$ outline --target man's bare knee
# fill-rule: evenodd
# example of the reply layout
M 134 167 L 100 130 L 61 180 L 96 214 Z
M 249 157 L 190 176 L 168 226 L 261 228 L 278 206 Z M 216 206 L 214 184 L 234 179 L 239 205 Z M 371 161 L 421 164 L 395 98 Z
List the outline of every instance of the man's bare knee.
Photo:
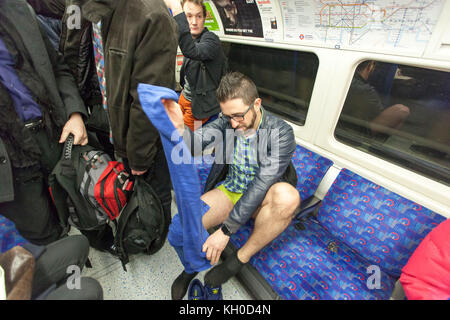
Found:
M 274 185 L 268 190 L 271 192 L 270 197 L 270 203 L 273 207 L 278 209 L 279 213 L 284 219 L 291 218 L 294 212 L 300 204 L 300 197 L 298 191 L 291 185 L 287 183 L 278 183 Z
M 391 107 L 394 108 L 396 116 L 401 120 L 404 120 L 409 117 L 410 113 L 410 108 L 402 104 L 397 104 Z

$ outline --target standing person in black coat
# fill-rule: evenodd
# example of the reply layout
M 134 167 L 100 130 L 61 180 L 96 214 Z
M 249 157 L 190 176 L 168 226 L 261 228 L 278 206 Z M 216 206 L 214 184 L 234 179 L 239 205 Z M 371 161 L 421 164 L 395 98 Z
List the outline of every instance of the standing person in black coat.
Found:
M 71 132 L 75 136 L 74 143 L 85 145 L 88 141 L 84 120 L 86 116 L 85 107 L 69 69 L 48 39 L 42 26 L 37 20 L 33 10 L 24 0 L 0 0 L 0 174 L 3 179 L 0 188 L 0 213 L 14 222 L 21 235 L 34 244 L 43 245 L 53 242 L 61 236 L 61 228 L 56 218 L 56 211 L 48 191 L 47 178 L 61 156 L 62 144 Z
M 104 150 L 112 157 L 114 157 L 114 149 L 110 139 L 110 131 L 108 117 L 107 113 L 102 104 L 102 95 L 100 89 L 95 60 L 95 54 L 93 44 L 93 36 L 92 23 L 84 18 L 81 14 L 81 10 L 82 0 L 26 0 L 40 16 L 51 21 L 56 20 L 60 22 L 60 31 L 58 35 L 59 39 L 57 45 L 59 51 L 64 57 L 64 61 L 68 65 L 73 76 L 78 86 L 78 89 L 83 100 L 89 115 L 86 125 L 88 132 L 93 132 L 101 145 L 97 145 L 95 139 L 90 139 L 90 145 Z
M 209 31 L 204 25 L 207 12 L 202 0 L 183 0 L 181 4 L 178 0 L 165 0 L 167 6 L 171 10 L 179 29 L 179 46 L 184 56 L 183 62 L 180 75 L 180 82 L 183 87 L 183 90 L 180 96 L 179 103 L 183 113 L 184 122 L 191 130 L 195 129 L 194 122 L 198 121 L 204 124 L 212 116 L 217 115 L 220 111 L 220 107 L 215 95 L 215 91 L 219 85 L 220 81 L 226 70 L 226 59 L 222 49 L 220 40 L 214 33 Z

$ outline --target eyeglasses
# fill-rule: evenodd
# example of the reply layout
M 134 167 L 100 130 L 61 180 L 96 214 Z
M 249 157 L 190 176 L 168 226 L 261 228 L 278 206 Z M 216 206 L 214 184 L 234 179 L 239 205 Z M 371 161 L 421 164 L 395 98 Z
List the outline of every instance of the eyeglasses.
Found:
M 250 109 L 254 107 L 254 102 L 245 112 L 241 114 L 237 114 L 232 116 L 230 116 L 223 114 L 223 112 L 220 113 L 219 116 L 224 119 L 228 121 L 232 121 L 230 120 L 232 119 L 237 122 L 239 122 L 243 121 L 245 116 L 248 112 Z

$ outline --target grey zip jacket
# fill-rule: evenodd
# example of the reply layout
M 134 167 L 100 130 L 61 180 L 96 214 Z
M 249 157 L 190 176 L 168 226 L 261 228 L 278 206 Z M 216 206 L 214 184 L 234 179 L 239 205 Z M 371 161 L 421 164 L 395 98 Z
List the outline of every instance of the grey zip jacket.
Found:
M 291 160 L 296 147 L 296 144 L 292 127 L 281 119 L 268 112 L 261 107 L 263 111 L 262 121 L 257 132 L 257 162 L 259 169 L 242 196 L 233 208 L 224 224 L 231 233 L 235 233 L 242 225 L 246 223 L 261 204 L 265 197 L 267 192 L 272 185 L 278 182 L 287 182 L 296 187 L 297 181 L 297 176 Z M 214 148 L 214 161 L 205 186 L 205 193 L 214 188 L 220 182 L 224 180 L 228 172 L 228 164 L 233 163 L 235 141 L 237 136 L 229 121 L 219 117 L 218 119 L 193 132 L 186 125 L 183 135 L 183 140 L 190 149 L 193 156 L 201 155 L 204 150 Z M 212 161 L 212 156 L 205 154 L 204 161 Z

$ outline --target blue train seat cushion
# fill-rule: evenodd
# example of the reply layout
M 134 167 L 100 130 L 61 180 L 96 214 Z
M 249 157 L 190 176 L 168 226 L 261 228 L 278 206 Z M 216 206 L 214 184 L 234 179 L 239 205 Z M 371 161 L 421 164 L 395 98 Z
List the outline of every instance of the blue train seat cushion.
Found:
M 359 256 L 356 251 L 349 247 L 343 242 L 337 239 L 329 232 L 314 218 L 310 218 L 303 222 L 304 230 L 298 230 L 294 220 L 280 236 L 258 253 L 253 256 L 250 262 L 280 297 L 287 300 L 379 300 L 388 299 L 395 283 L 395 278 L 380 270 L 379 282 L 374 282 L 369 278 L 372 274 L 367 272 L 371 264 Z M 240 241 L 249 236 L 252 227 L 244 226 Z M 375 285 L 375 287 L 369 287 L 367 283 Z M 337 248 L 332 250 L 330 246 Z
M 386 272 L 395 277 L 400 277 L 402 267 L 406 265 L 409 258 L 420 243 L 431 230 L 446 219 L 422 206 L 400 196 L 348 170 L 343 169 L 328 192 L 319 211 L 319 220 L 326 229 L 337 238 L 355 250 L 363 257 L 372 263 L 378 265 Z
M 303 201 L 314 195 L 319 185 L 329 168 L 333 165 L 332 161 L 301 146 L 297 145 L 292 158 L 292 162 L 295 168 L 297 175 L 297 188 Z
M 22 246 L 29 242 L 21 236 L 17 230 L 14 223 L 8 219 L 1 215 L 0 216 L 0 253 L 3 253 L 16 246 Z
M 445 218 L 421 206 L 367 180 L 348 170 L 343 169 L 325 197 L 319 210 L 317 218 L 312 217 L 303 222 L 304 230 L 296 229 L 294 221 L 279 237 L 253 257 L 250 263 L 255 267 L 282 299 L 349 299 L 368 300 L 389 299 L 399 272 L 406 263 L 417 246 L 428 233 Z M 240 230 L 244 235 L 238 238 L 238 246 L 242 245 L 252 229 L 246 226 Z M 379 284 L 372 282 L 373 270 L 374 266 L 379 272 Z

